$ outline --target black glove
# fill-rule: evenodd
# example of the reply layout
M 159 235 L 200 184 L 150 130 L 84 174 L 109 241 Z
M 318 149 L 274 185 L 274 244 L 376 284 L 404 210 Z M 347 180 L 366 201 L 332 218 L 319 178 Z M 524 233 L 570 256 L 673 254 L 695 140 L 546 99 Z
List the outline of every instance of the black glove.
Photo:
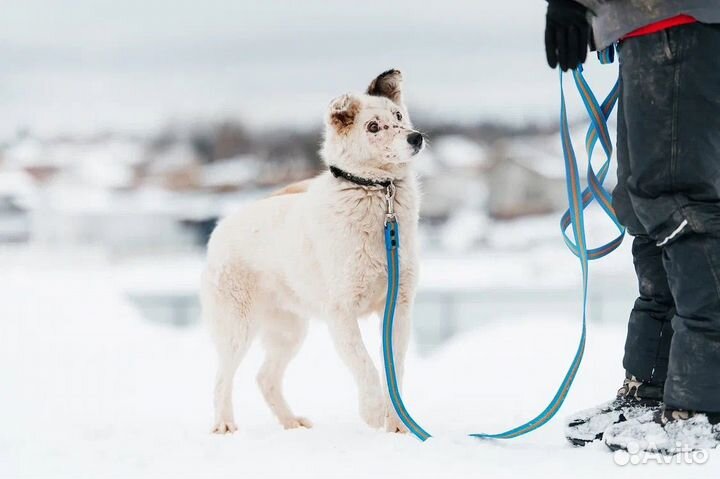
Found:
M 582 5 L 572 0 L 548 0 L 548 6 L 546 18 L 545 43 L 547 61 L 550 67 L 554 68 L 559 64 L 562 70 L 574 69 L 585 61 L 587 55 L 587 51 L 590 34 L 590 25 L 587 17 L 588 9 Z

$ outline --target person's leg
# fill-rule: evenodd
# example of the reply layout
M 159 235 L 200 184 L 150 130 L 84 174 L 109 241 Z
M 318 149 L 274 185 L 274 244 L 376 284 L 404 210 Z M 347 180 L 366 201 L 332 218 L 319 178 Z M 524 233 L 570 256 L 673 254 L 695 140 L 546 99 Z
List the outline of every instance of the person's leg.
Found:
M 665 249 L 665 263 L 670 275 L 670 285 L 679 306 L 673 322 L 674 334 L 670 354 L 670 363 L 664 398 L 667 408 L 716 413 L 720 412 L 720 237 L 714 234 L 686 234 Z
M 642 235 L 634 237 L 632 250 L 635 268 L 638 280 L 639 296 L 635 302 L 629 318 L 623 365 L 627 373 L 642 382 L 662 386 L 666 380 L 671 340 L 673 336 L 671 321 L 675 313 L 674 301 L 669 287 L 666 273 L 662 260 L 662 252 L 648 236 Z
M 623 364 L 628 376 L 641 382 L 659 386 L 661 392 L 667 372 L 670 343 L 673 331 L 670 322 L 675 312 L 674 305 L 662 259 L 662 251 L 647 234 L 635 212 L 626 186 L 631 174 L 630 157 L 625 113 L 622 80 L 621 76 L 621 89 L 618 110 L 616 151 L 618 164 L 617 175 L 617 184 L 613 192 L 613 206 L 620 221 L 626 228 L 628 233 L 634 237 L 632 250 L 633 260 L 638 281 L 639 295 L 635 302 L 629 317 Z
M 603 433 L 609 426 L 642 416 L 651 411 L 660 410 L 672 334 L 671 320 L 674 313 L 674 304 L 663 265 L 661 251 L 649 237 L 636 215 L 626 186 L 631 171 L 629 157 L 627 131 L 624 113 L 623 87 L 621 78 L 616 149 L 618 165 L 618 181 L 613 193 L 613 206 L 620 221 L 633 237 L 633 259 L 638 280 L 639 295 L 630 314 L 623 361 L 626 377 L 615 398 L 591 408 L 576 412 L 566 419 L 565 437 L 574 445 L 582 446 L 603 438 Z
M 720 50 L 720 29 L 706 25 L 695 24 L 675 28 L 653 35 L 631 39 L 622 47 L 621 66 L 624 84 L 624 102 L 631 173 L 626 184 L 633 209 L 649 236 L 663 251 L 663 261 L 677 310 L 673 322 L 673 336 L 664 399 L 668 407 L 714 412 L 720 410 L 720 330 L 720 58 L 712 52 Z
M 665 266 L 670 274 L 670 285 L 678 306 L 673 326 L 677 333 L 672 342 L 670 363 L 665 401 L 668 407 L 695 411 L 720 412 L 720 58 L 717 54 L 720 48 L 720 26 L 697 25 L 695 37 L 688 37 L 683 45 L 687 59 L 679 73 L 678 104 L 678 137 L 675 179 L 690 231 L 665 245 Z

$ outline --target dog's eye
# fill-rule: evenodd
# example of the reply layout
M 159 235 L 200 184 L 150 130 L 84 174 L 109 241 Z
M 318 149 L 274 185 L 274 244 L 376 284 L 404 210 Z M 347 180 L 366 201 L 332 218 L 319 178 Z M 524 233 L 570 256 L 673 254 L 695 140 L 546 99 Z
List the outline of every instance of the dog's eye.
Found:
M 402 121 L 403 117 L 402 113 L 398 111 L 397 113 L 396 111 L 396 117 L 398 121 Z
M 371 121 L 367 126 L 367 130 L 372 133 L 376 133 L 378 132 L 380 128 L 378 123 L 375 121 Z

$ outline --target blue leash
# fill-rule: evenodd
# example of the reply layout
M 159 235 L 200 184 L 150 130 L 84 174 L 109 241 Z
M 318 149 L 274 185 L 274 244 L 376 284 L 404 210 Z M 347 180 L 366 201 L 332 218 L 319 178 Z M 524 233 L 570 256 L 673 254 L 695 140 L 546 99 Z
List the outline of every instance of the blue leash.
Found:
M 469 435 L 476 438 L 509 439 L 521 436 L 539 428 L 551 420 L 563 403 L 576 376 L 583 357 L 586 340 L 586 323 L 588 296 L 588 277 L 589 261 L 603 257 L 617 248 L 624 238 L 624 229 L 618 220 L 611 203 L 611 194 L 602 186 L 611 163 L 612 147 L 607 121 L 618 99 L 620 82 L 619 78 L 601 105 L 597 100 L 586 81 L 581 66 L 571 72 L 591 122 L 586 135 L 585 144 L 588 157 L 587 178 L 588 186 L 581 191 L 579 171 L 568 125 L 562 71 L 560 77 L 561 108 L 560 113 L 560 134 L 565 166 L 569 208 L 563 215 L 560 223 L 564 241 L 572 253 L 579 258 L 582 272 L 583 296 L 581 337 L 575 355 L 565 376 L 553 398 L 544 410 L 534 418 L 519 426 L 496 434 L 476 433 Z M 383 353 L 385 372 L 390 399 L 399 418 L 412 434 L 423 441 L 432 436 L 416 422 L 407 410 L 400 393 L 394 361 L 393 342 L 393 324 L 399 285 L 399 227 L 392 213 L 392 196 L 388 195 L 389 207 L 385 227 L 385 240 L 388 270 L 388 288 L 383 320 Z M 615 239 L 597 248 L 587 249 L 584 221 L 584 210 L 594 199 L 598 203 L 620 232 Z M 592 155 L 599 140 L 606 158 L 597 174 L 592 165 Z M 615 49 L 611 47 L 597 54 L 602 63 L 612 63 Z M 572 239 L 567 233 L 567 227 L 572 227 Z

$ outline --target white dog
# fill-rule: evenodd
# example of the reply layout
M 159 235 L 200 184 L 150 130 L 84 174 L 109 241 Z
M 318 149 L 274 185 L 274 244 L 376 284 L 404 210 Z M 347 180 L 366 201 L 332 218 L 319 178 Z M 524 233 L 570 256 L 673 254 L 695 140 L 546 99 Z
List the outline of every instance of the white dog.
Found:
M 411 171 L 412 158 L 423 148 L 423 136 L 412 128 L 402 98 L 400 71 L 390 69 L 372 81 L 365 95 L 346 94 L 332 101 L 327 114 L 322 157 L 331 169 L 312 180 L 294 184 L 270 197 L 248 205 L 220 222 L 209 240 L 206 270 L 202 278 L 201 297 L 204 320 L 209 324 L 220 359 L 215 387 L 215 433 L 235 432 L 232 395 L 234 373 L 253 339 L 260 334 L 267 354 L 256 380 L 267 403 L 284 428 L 311 427 L 310 420 L 295 415 L 285 400 L 282 389 L 284 371 L 302 344 L 310 317 L 325 319 L 338 353 L 357 381 L 360 416 L 373 428 L 385 427 L 390 432 L 405 432 L 405 428 L 396 415 L 390 403 L 384 378 L 379 374 L 362 341 L 358 319 L 383 312 L 387 285 L 387 270 L 383 228 L 387 208 L 386 193 L 391 179 L 396 188 L 394 205 L 402 236 L 400 285 L 395 323 L 394 342 L 398 379 L 402 378 L 404 359 L 409 339 L 411 311 L 417 278 L 416 236 L 419 204 L 417 180 Z

